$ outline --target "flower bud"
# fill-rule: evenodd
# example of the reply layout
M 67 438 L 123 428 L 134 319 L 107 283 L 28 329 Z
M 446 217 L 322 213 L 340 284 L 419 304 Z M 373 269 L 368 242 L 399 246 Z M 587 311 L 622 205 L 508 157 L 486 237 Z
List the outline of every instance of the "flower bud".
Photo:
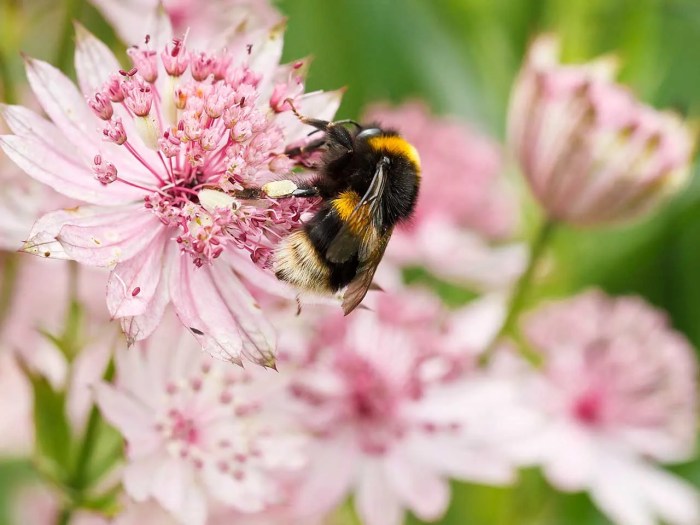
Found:
M 551 219 L 582 226 L 590 226 L 622 221 L 636 217 L 654 207 L 665 196 L 681 187 L 688 178 L 692 144 L 690 133 L 678 117 L 642 104 L 627 89 L 613 82 L 614 64 L 608 59 L 601 59 L 584 65 L 563 66 L 557 62 L 558 44 L 552 37 L 542 37 L 533 44 L 513 91 L 509 111 L 509 142 L 532 191 Z

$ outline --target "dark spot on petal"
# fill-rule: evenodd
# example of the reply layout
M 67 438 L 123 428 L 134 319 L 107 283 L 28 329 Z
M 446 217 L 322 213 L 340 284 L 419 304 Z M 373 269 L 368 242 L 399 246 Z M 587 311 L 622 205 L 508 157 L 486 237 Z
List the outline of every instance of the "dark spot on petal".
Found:
M 194 334 L 202 336 L 204 335 L 204 332 L 196 328 L 192 327 L 190 327 L 190 329 Z
M 137 287 L 132 290 L 132 297 L 136 297 L 140 292 L 141 291 L 140 287 Z

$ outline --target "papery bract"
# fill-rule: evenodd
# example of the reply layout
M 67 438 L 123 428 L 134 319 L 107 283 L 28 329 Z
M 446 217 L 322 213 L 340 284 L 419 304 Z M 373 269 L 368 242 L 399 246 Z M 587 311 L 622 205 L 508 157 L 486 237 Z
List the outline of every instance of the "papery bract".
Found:
M 676 115 L 656 110 L 639 102 L 630 91 L 613 82 L 614 65 L 610 59 L 603 59 L 583 65 L 565 66 L 558 63 L 558 43 L 553 37 L 544 36 L 533 43 L 512 92 L 508 126 L 509 142 L 533 193 L 550 218 L 584 226 L 591 226 L 635 218 L 657 205 L 664 197 L 680 188 L 688 180 L 693 143 L 690 132 Z
M 597 505 L 618 525 L 653 524 L 657 518 L 674 525 L 690 525 L 700 522 L 700 502 L 697 491 L 679 479 L 653 465 L 652 461 L 679 461 L 691 458 L 697 427 L 697 366 L 693 350 L 683 336 L 671 330 L 666 317 L 636 297 L 610 298 L 597 290 L 539 308 L 524 320 L 524 333 L 531 348 L 543 355 L 544 364 L 541 370 L 523 369 L 519 388 L 524 402 L 537 412 L 542 421 L 536 433 L 520 442 L 515 449 L 523 462 L 542 464 L 547 478 L 559 489 L 570 491 L 588 490 Z
M 180 38 L 153 50 L 171 34 L 166 29 L 129 54 L 137 68 L 122 70 L 110 50 L 81 27 L 77 28 L 76 70 L 82 95 L 62 73 L 42 61 L 27 59 L 29 82 L 52 123 L 21 106 L 3 107 L 2 113 L 15 135 L 0 136 L 0 144 L 9 157 L 31 176 L 70 197 L 88 204 L 47 214 L 36 223 L 24 250 L 45 257 L 73 259 L 85 264 L 112 268 L 106 293 L 109 313 L 120 321 L 131 342 L 147 337 L 156 328 L 168 303 L 172 302 L 181 321 L 210 353 L 238 363 L 245 357 L 265 366 L 274 366 L 274 331 L 241 280 L 261 279 L 278 239 L 297 226 L 314 203 L 306 199 L 268 200 L 253 204 L 240 202 L 225 208 L 205 209 L 199 202 L 199 191 L 206 187 L 229 191 L 279 178 L 279 160 L 288 144 L 305 140 L 304 125 L 286 108 L 272 107 L 271 96 L 280 87 L 286 88 L 301 112 L 322 118 L 331 118 L 339 104 L 339 92 L 302 94 L 304 62 L 279 67 L 283 27 L 279 24 L 268 31 L 237 34 L 236 44 L 221 51 L 191 52 Z

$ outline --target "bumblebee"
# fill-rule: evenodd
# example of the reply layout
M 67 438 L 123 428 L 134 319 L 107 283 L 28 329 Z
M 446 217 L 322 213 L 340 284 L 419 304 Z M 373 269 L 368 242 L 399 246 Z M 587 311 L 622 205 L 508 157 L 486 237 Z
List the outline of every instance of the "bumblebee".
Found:
M 322 159 L 313 178 L 293 191 L 292 195 L 298 197 L 321 196 L 321 207 L 303 227 L 282 240 L 273 258 L 273 269 L 278 278 L 302 289 L 318 293 L 335 293 L 345 288 L 342 305 L 346 316 L 360 304 L 372 284 L 373 277 L 385 251 L 395 225 L 410 218 L 418 196 L 420 177 L 420 160 L 416 149 L 395 131 L 374 125 L 365 126 L 349 120 L 333 122 L 303 117 L 293 110 L 303 123 L 314 127 L 322 136 L 305 147 L 288 150 L 286 154 L 297 158 L 315 150 L 322 150 Z

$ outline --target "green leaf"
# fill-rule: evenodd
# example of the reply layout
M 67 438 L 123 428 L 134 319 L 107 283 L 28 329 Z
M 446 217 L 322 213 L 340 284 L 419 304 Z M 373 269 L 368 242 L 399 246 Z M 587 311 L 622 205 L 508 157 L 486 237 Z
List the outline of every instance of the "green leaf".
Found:
M 56 392 L 46 378 L 31 373 L 27 375 L 31 381 L 34 397 L 34 424 L 36 436 L 36 453 L 40 462 L 39 468 L 58 481 L 64 481 L 71 464 L 71 432 L 65 409 L 65 392 Z

